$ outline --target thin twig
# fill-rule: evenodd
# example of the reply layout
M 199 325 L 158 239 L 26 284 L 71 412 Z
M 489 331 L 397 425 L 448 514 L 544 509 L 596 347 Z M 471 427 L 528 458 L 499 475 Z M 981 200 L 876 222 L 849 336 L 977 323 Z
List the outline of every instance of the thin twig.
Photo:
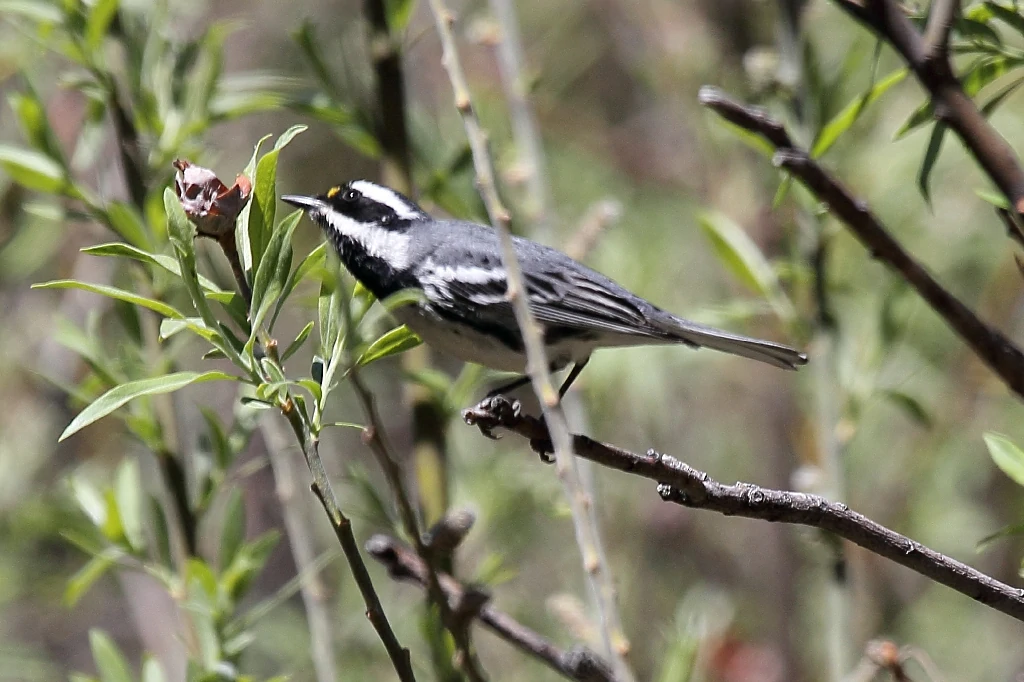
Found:
M 902 57 L 931 96 L 936 118 L 945 123 L 957 134 L 987 174 L 1003 193 L 1016 212 L 1024 214 L 1024 169 L 1011 146 L 993 127 L 964 90 L 954 71 L 948 50 L 949 28 L 955 19 L 959 3 L 952 0 L 937 0 L 925 37 L 916 29 L 896 0 L 833 0 L 839 7 L 890 43 Z M 942 46 L 937 41 L 946 41 Z
M 568 651 L 561 650 L 543 636 L 528 628 L 487 602 L 477 610 L 475 617 L 496 635 L 521 651 L 541 661 L 551 669 L 570 679 L 592 682 L 616 682 L 608 664 L 592 652 L 583 647 L 576 647 Z M 384 565 L 393 579 L 408 581 L 423 587 L 427 586 L 427 567 L 423 560 L 395 539 L 385 535 L 375 535 L 366 543 L 366 551 L 375 559 Z M 453 606 L 464 601 L 464 597 L 470 590 L 449 575 L 441 574 L 438 579 L 448 601 Z
M 1003 334 L 977 317 L 975 313 L 945 288 L 897 242 L 864 202 L 853 195 L 804 151 L 794 146 L 782 125 L 770 117 L 762 110 L 740 104 L 714 88 L 704 87 L 700 94 L 700 102 L 733 123 L 762 136 L 776 147 L 775 163 L 800 180 L 839 217 L 875 257 L 900 274 L 918 293 L 1004 382 L 1018 396 L 1024 398 L 1024 353 Z
M 595 202 L 585 211 L 576 228 L 565 244 L 564 252 L 575 260 L 584 260 L 590 253 L 596 245 L 602 234 L 621 218 L 623 208 L 620 201 L 610 198 L 605 198 Z
M 512 138 L 517 151 L 516 170 L 525 183 L 527 199 L 524 208 L 533 233 L 542 241 L 548 236 L 550 225 L 550 192 L 546 177 L 546 166 L 542 142 L 533 108 L 528 98 L 528 83 L 523 67 L 524 59 L 516 8 L 511 0 L 489 0 L 501 33 L 496 42 L 499 72 L 512 124 Z
M 589 521 L 591 500 L 583 494 L 576 463 L 573 457 L 569 429 L 556 392 L 552 384 L 540 329 L 531 312 L 522 274 L 510 232 L 510 216 L 499 197 L 485 133 L 474 111 L 466 80 L 459 58 L 452 29 L 454 18 L 442 0 L 429 0 L 442 47 L 442 62 L 452 84 L 455 105 L 462 118 L 471 149 L 479 192 L 486 206 L 491 223 L 498 234 L 502 251 L 502 260 L 508 279 L 507 297 L 513 308 L 525 347 L 527 358 L 526 370 L 551 430 L 557 471 L 565 486 L 576 493 L 568 496 L 577 542 L 583 555 L 584 568 L 596 585 L 612 586 L 611 576 L 601 576 L 602 571 L 595 528 Z M 628 667 L 624 659 L 630 646 L 624 637 L 612 638 L 612 633 L 621 633 L 621 628 L 613 625 L 619 622 L 613 589 L 600 589 L 596 597 L 603 634 L 618 675 L 628 679 Z
M 946 586 L 1024 623 L 1024 589 L 1012 587 L 877 523 L 840 503 L 832 502 L 820 496 L 796 492 L 769 489 L 746 483 L 724 485 L 715 481 L 708 475 L 673 457 L 650 450 L 645 454 L 639 454 L 580 435 L 573 435 L 573 447 L 577 455 L 611 468 L 656 481 L 662 498 L 684 506 L 713 511 L 729 516 L 738 516 L 818 528 L 832 533 Z M 535 417 L 517 414 L 506 401 L 489 410 L 474 408 L 463 413 L 468 424 L 490 428 L 502 427 L 523 436 L 542 449 L 550 446 L 550 435 L 543 421 Z
M 923 38 L 926 54 L 933 59 L 947 59 L 949 52 L 950 35 L 956 19 L 960 11 L 960 0 L 934 0 L 931 6 L 927 24 L 923 34 Z
M 471 643 L 468 627 L 463 627 L 444 595 L 439 581 L 438 572 L 429 550 L 425 545 L 413 505 L 406 489 L 401 468 L 391 451 L 385 436 L 381 419 L 372 394 L 363 382 L 357 368 L 353 367 L 349 370 L 349 378 L 369 424 L 363 431 L 363 440 L 373 453 L 395 498 L 403 528 L 415 546 L 417 554 L 424 559 L 428 597 L 438 607 L 443 625 L 451 632 L 456 646 L 456 665 L 473 682 L 481 682 L 486 679 Z
M 288 452 L 288 439 L 278 422 L 263 418 L 260 423 L 273 473 L 277 496 L 280 503 L 288 539 L 298 575 L 303 577 L 299 587 L 305 610 L 310 633 L 310 643 L 313 666 L 318 682 L 335 682 L 337 678 L 334 655 L 330 613 L 325 598 L 325 588 L 317 572 L 310 570 L 316 561 L 313 539 L 310 533 L 310 526 L 301 499 L 296 496 L 292 460 Z
M 385 647 L 401 682 L 415 682 L 409 650 L 401 646 L 387 618 L 361 555 L 349 520 L 340 509 L 318 452 L 318 439 L 312 434 L 295 404 L 288 398 L 279 406 L 282 413 L 287 419 L 299 442 L 313 480 L 311 488 L 326 512 L 350 567 L 365 604 L 367 616 Z

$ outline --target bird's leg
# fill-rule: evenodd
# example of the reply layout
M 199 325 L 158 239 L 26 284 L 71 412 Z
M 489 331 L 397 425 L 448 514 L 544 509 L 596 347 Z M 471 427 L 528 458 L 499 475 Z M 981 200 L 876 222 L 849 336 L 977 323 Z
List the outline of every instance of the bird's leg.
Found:
M 576 362 L 559 389 L 559 399 L 563 398 L 566 393 L 573 383 L 578 377 L 589 361 L 589 356 L 580 362 Z

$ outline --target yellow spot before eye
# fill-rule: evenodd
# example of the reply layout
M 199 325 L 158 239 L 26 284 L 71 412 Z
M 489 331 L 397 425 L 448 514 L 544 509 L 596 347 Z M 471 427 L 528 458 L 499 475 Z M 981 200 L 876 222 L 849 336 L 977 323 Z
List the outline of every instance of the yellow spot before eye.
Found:
M 328 199 L 332 198 L 340 192 L 341 188 L 340 186 L 334 186 L 327 191 L 326 195 Z

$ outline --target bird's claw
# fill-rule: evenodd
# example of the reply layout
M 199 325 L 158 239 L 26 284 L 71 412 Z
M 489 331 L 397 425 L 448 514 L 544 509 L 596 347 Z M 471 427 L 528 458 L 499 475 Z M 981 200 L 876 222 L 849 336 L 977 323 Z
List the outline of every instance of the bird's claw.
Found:
M 500 437 L 494 434 L 494 429 L 500 426 L 509 426 L 519 419 L 521 412 L 521 404 L 519 400 L 512 400 L 502 395 L 487 396 L 477 405 L 462 412 L 462 417 L 466 424 L 477 426 L 482 434 L 489 439 L 496 440 Z

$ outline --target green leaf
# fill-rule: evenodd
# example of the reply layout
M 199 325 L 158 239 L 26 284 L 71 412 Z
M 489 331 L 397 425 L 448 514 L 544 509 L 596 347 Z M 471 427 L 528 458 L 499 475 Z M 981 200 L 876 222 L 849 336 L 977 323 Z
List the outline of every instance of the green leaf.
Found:
M 163 198 L 165 211 L 168 219 L 168 235 L 174 247 L 182 280 L 198 313 L 209 330 L 222 330 L 201 289 L 195 261 L 194 240 L 196 231 L 194 226 L 188 219 L 172 189 L 166 187 Z M 250 372 L 251 368 L 249 363 L 239 355 L 238 351 L 232 346 L 229 337 L 218 331 L 216 337 L 210 342 L 238 367 Z
M 106 504 L 100 492 L 89 482 L 78 476 L 72 476 L 69 480 L 72 494 L 81 509 L 96 527 L 101 527 L 106 523 L 107 513 Z
M 983 434 L 983 438 L 993 462 L 1008 476 L 1020 485 L 1024 487 L 1024 452 L 1004 435 L 991 432 Z
M 96 0 L 88 14 L 85 33 L 86 45 L 89 49 L 94 50 L 100 46 L 112 21 L 117 13 L 119 4 L 119 0 Z
M 75 280 L 56 280 L 48 282 L 33 284 L 31 288 L 36 289 L 66 289 L 70 288 L 83 290 L 141 306 L 161 314 L 167 317 L 180 319 L 185 316 L 173 307 L 163 302 L 148 298 L 126 290 L 106 285 L 92 284 Z
M 220 550 L 218 554 L 218 564 L 223 568 L 231 565 L 235 557 L 245 540 L 246 536 L 246 522 L 244 500 L 242 493 L 238 488 L 233 488 L 229 494 L 225 509 L 220 542 Z
M 82 248 L 81 252 L 91 255 L 109 257 L 123 257 L 155 265 L 179 277 L 182 277 L 179 263 L 172 257 L 162 254 L 154 254 L 131 245 L 118 242 L 114 242 Z M 207 294 L 221 295 L 230 295 L 235 293 L 223 290 L 213 282 L 202 275 L 198 275 L 199 284 Z
M 152 240 L 141 216 L 133 206 L 119 201 L 114 201 L 105 207 L 106 222 L 110 228 L 129 244 L 142 248 L 151 248 Z
M 976 546 L 976 551 L 981 552 L 988 548 L 991 544 L 998 540 L 1008 537 L 1024 535 L 1024 523 L 1020 523 L 1003 527 L 995 532 L 979 540 Z
M 1006 7 L 995 2 L 987 1 L 983 3 L 986 9 L 991 13 L 993 17 L 997 18 L 1016 30 L 1019 34 L 1024 35 L 1024 16 L 1021 16 L 1015 8 Z
M 422 344 L 421 339 L 404 324 L 387 332 L 373 342 L 365 352 L 361 354 L 357 361 L 357 366 L 364 366 L 376 361 L 408 350 Z
M 118 513 L 120 517 L 124 535 L 132 549 L 137 552 L 145 548 L 146 544 L 146 538 L 144 530 L 143 507 L 143 489 L 137 459 L 127 458 L 122 461 L 117 471 L 114 490 Z
M 93 557 L 69 579 L 62 598 L 64 604 L 69 607 L 75 606 L 81 598 L 90 588 L 98 580 L 116 563 L 116 558 L 121 552 L 114 548 L 109 548 L 103 552 Z
M 31 146 L 59 164 L 66 174 L 67 165 L 61 145 L 49 124 L 44 105 L 30 85 L 25 84 L 23 91 L 13 93 L 8 96 L 8 101 L 17 116 L 22 129 Z
M 934 116 L 934 108 L 929 99 L 914 111 L 893 135 L 893 141 L 897 141 L 915 129 L 933 120 Z
M 979 93 L 983 88 L 1022 64 L 1024 60 L 1018 57 L 1010 57 L 1003 55 L 992 57 L 986 57 L 976 61 L 964 76 L 960 77 L 964 90 L 968 96 L 973 97 Z
M 74 418 L 58 439 L 61 442 L 83 428 L 104 417 L 133 399 L 143 396 L 173 392 L 191 384 L 215 380 L 238 380 L 232 376 L 219 371 L 200 373 L 188 371 L 183 371 L 162 376 L 134 381 L 114 387 L 98 398 Z
M 250 315 L 253 339 L 265 318 L 284 290 L 291 269 L 292 253 L 291 241 L 294 232 L 304 213 L 300 210 L 296 210 L 281 222 L 273 234 L 257 270 L 253 283 Z
M 111 638 L 99 629 L 90 629 L 89 636 L 91 651 L 102 682 L 133 682 L 130 667 L 118 648 Z
M 714 212 L 705 212 L 698 216 L 699 224 L 710 240 L 718 258 L 727 269 L 752 291 L 765 297 L 773 307 L 777 315 L 784 320 L 790 320 L 795 313 L 790 302 L 782 290 L 776 273 L 762 252 L 741 227 L 722 214 Z
M 251 253 L 252 268 L 258 273 L 264 253 L 269 246 L 275 221 L 277 197 L 276 184 L 276 175 L 278 159 L 281 150 L 297 135 L 307 129 L 306 125 L 295 125 L 288 129 L 278 138 L 272 151 L 266 154 L 256 163 L 253 198 L 249 215 L 248 234 Z
M 415 0 L 385 0 L 385 8 L 388 28 L 393 34 L 401 32 L 406 28 L 411 17 L 416 4 Z
M 841 111 L 823 126 L 813 146 L 811 153 L 812 158 L 819 157 L 831 148 L 841 135 L 847 131 L 870 105 L 876 101 L 889 89 L 903 80 L 907 76 L 908 70 L 904 68 L 894 71 L 879 81 L 875 83 L 864 93 L 852 101 Z
M 991 115 L 995 110 L 1005 99 L 1019 88 L 1024 82 L 1024 76 L 1014 80 L 1004 87 L 987 101 L 981 108 L 983 115 L 987 117 Z
M 23 149 L 7 145 L 0 145 L 0 165 L 11 177 L 15 181 L 28 189 L 48 193 L 61 193 L 67 186 L 67 178 L 66 173 L 59 162 L 38 151 Z
M 904 411 L 904 413 L 925 429 L 931 429 L 933 425 L 933 420 L 924 405 L 916 398 L 900 391 L 894 390 L 884 390 L 883 395 L 897 406 Z
M 306 276 L 316 268 L 324 266 L 327 243 L 323 242 L 307 255 L 289 277 L 275 307 L 269 326 L 273 328 L 283 308 L 284 304 L 296 287 Z
M 314 321 L 311 321 L 306 324 L 296 337 L 294 341 L 291 342 L 281 356 L 281 362 L 283 363 L 301 347 L 311 332 L 315 325 Z
M 919 190 L 927 203 L 931 204 L 930 188 L 929 183 L 931 173 L 938 158 L 947 128 L 946 124 L 940 122 L 935 125 L 933 129 L 922 165 L 918 175 L 917 182 Z
M 305 59 L 323 90 L 337 97 L 339 90 L 331 74 L 331 70 L 327 65 L 322 55 L 320 47 L 321 43 L 316 38 L 313 24 L 307 18 L 292 35 L 299 47 L 302 55 Z
M 236 554 L 231 564 L 222 576 L 222 583 L 225 591 L 234 602 L 244 596 L 252 580 L 262 569 L 279 539 L 279 534 L 275 531 L 269 531 L 256 539 L 243 545 Z

